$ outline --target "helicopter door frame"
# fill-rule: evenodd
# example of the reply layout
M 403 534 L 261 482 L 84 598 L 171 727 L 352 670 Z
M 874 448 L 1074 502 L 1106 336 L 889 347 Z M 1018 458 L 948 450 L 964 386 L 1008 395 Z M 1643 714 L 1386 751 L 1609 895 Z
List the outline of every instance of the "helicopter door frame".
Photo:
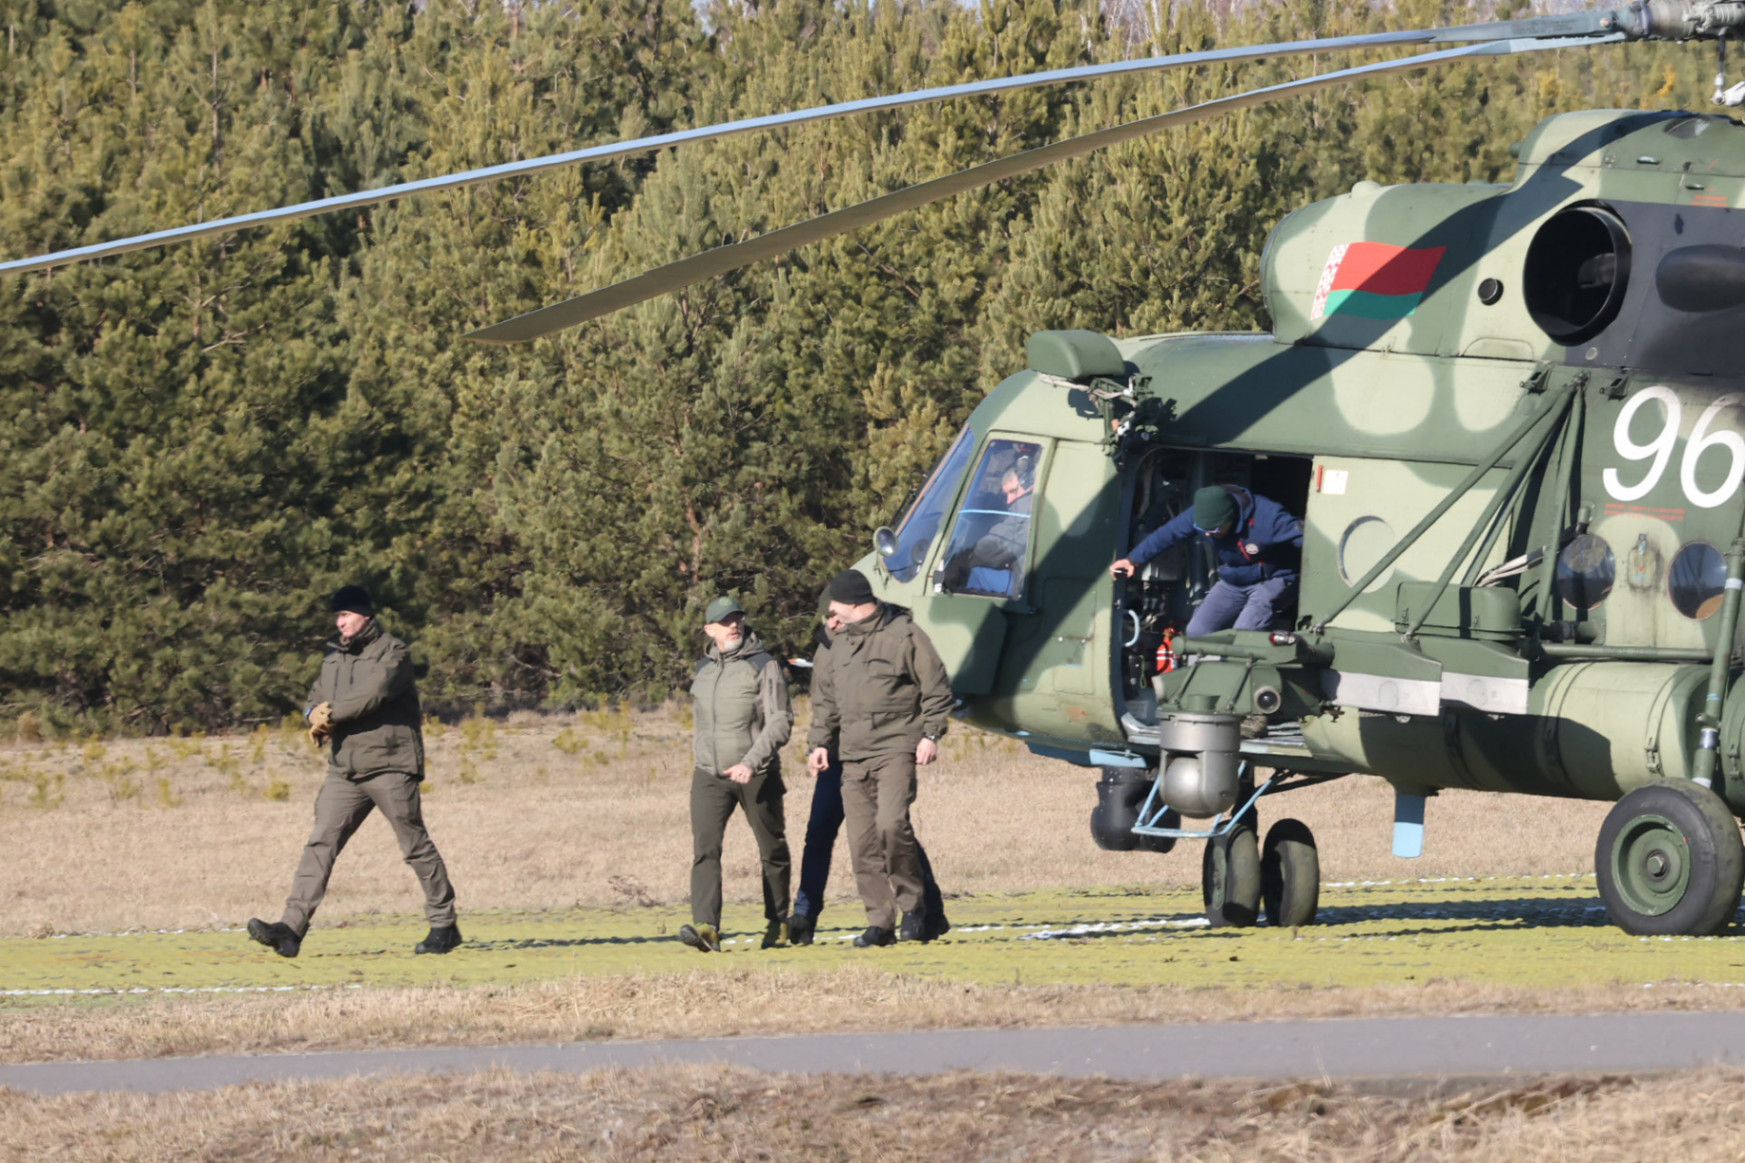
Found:
M 935 593 L 961 597 L 976 597 L 1006 603 L 1008 609 L 1027 610 L 1035 606 L 1030 597 L 1030 574 L 1036 547 L 1036 507 L 1053 453 L 1054 439 L 1016 433 L 989 431 L 977 449 L 978 456 L 952 511 L 952 519 L 930 575 Z M 1016 472 L 1025 492 L 1017 503 L 1009 504 L 1002 490 L 1004 478 Z M 1024 522 L 1022 551 L 1003 565 L 999 562 L 1010 555 L 1012 522 L 1019 517 Z
M 1036 542 L 1036 506 L 1053 458 L 1055 438 L 992 428 L 978 440 L 972 465 L 951 504 L 944 537 L 937 537 L 927 568 L 928 584 L 921 599 L 929 608 L 929 635 L 943 658 L 961 660 L 949 666 L 954 693 L 960 696 L 984 695 L 992 691 L 1007 634 L 1006 613 L 1030 613 L 1033 605 L 1028 601 Z M 1023 554 L 1015 563 L 1022 573 L 1014 594 L 948 588 L 944 575 L 953 556 L 971 550 L 964 518 L 975 498 L 976 542 L 985 538 L 1005 510 L 998 488 L 999 478 L 1010 466 L 990 458 L 1023 447 L 1032 449 L 1028 521 Z M 970 566 L 967 561 L 961 566 L 967 574 L 985 566 Z M 998 495 L 1002 503 L 997 510 L 992 499 Z

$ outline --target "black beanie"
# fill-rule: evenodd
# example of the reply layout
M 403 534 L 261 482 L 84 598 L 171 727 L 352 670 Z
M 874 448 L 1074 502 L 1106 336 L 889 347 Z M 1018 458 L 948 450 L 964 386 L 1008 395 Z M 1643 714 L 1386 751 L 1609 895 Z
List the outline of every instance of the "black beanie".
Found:
M 369 617 L 374 617 L 375 609 L 368 593 L 363 587 L 356 585 L 346 585 L 334 593 L 331 600 L 331 608 L 333 612 L 353 612 Z
M 856 570 L 850 569 L 839 573 L 831 581 L 827 591 L 830 600 L 848 605 L 861 605 L 874 602 L 876 598 L 870 583 L 864 575 Z

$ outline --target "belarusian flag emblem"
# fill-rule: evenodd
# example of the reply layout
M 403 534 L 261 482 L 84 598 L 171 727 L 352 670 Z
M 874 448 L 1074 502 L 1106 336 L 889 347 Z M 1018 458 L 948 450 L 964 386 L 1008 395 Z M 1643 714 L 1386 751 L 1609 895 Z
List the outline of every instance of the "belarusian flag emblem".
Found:
M 1429 285 L 1446 247 L 1412 248 L 1368 241 L 1335 245 L 1324 268 L 1312 303 L 1311 320 L 1339 312 L 1373 319 L 1397 319 L 1412 315 Z

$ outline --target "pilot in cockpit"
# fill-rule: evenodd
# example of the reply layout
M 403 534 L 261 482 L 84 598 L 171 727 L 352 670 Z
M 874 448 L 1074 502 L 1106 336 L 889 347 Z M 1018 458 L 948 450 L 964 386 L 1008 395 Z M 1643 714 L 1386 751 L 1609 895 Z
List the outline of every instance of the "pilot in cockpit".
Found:
M 956 551 L 948 560 L 943 578 L 946 588 L 955 591 L 1016 596 L 1022 592 L 1022 576 L 1029 540 L 1034 491 L 1034 461 L 1029 455 L 1017 456 L 1000 478 L 1001 515 L 971 544 Z

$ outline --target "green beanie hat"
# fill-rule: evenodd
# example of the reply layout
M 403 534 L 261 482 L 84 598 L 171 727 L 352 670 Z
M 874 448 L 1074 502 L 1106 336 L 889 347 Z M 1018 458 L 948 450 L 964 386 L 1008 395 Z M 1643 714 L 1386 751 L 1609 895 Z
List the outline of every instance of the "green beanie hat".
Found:
M 1193 506 L 1193 522 L 1196 528 L 1203 532 L 1214 531 L 1235 520 L 1239 514 L 1239 507 L 1235 498 L 1222 486 L 1209 486 L 1196 491 Z

